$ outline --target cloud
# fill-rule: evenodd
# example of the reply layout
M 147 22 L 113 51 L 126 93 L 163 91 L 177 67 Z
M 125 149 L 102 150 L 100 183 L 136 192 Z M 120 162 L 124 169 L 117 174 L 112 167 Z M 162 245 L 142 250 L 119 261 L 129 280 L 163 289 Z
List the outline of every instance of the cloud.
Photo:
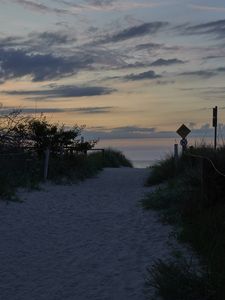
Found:
M 72 98 L 76 97 L 95 96 L 107 95 L 112 93 L 116 91 L 117 90 L 105 87 L 97 86 L 81 87 L 69 85 L 64 85 L 60 86 L 53 86 L 53 87 L 49 89 L 37 90 L 23 90 L 5 91 L 1 92 L 8 95 L 17 96 L 23 96 L 28 97 L 29 101 L 30 99 L 35 100 L 33 99 L 41 100 L 59 98 Z
M 183 91 L 193 93 L 205 100 L 213 101 L 217 100 L 221 101 L 220 100 L 224 101 L 225 87 L 218 87 L 219 86 L 215 87 L 200 88 L 196 88 L 180 89 Z M 212 109 L 210 108 L 205 108 L 208 109 Z
M 104 80 L 115 80 L 132 81 L 150 80 L 152 80 L 157 79 L 163 77 L 160 75 L 155 73 L 154 71 L 150 70 L 145 72 L 134 74 L 134 73 L 123 76 L 117 76 L 109 77 L 105 77 Z M 131 67 L 134 68 L 136 66 L 136 67 L 140 67 L 139 65 L 129 65 L 131 66 L 127 66 L 127 68 Z M 143 65 L 142 67 L 144 67 Z
M 113 132 L 125 132 L 140 133 L 144 133 L 148 132 L 147 133 L 153 132 L 156 130 L 153 128 L 149 128 L 134 126 L 125 126 L 120 127 L 117 127 L 113 129 Z
M 148 80 L 148 79 L 150 80 L 155 79 L 163 77 L 162 76 L 155 73 L 155 72 L 151 70 L 149 71 L 144 72 L 142 73 L 136 74 L 132 74 L 122 77 L 126 80 L 130 80 L 134 81 L 139 80 Z
M 38 113 L 36 114 L 47 113 L 69 113 L 73 112 L 81 114 L 105 114 L 109 113 L 113 111 L 114 107 L 110 106 L 105 106 L 101 107 L 91 107 L 71 108 L 17 108 L 23 113 L 27 114 L 31 114 Z M 5 114 L 7 114 L 15 110 L 15 107 L 2 107 L 4 108 L 0 108 L 0 115 Z
M 67 10 L 61 9 L 55 7 L 51 7 L 43 4 L 34 2 L 29 0 L 8 0 L 8 1 L 21 5 L 25 8 L 29 9 L 35 12 L 44 13 L 48 13 L 65 14 L 70 14 L 72 13 Z
M 19 36 L 9 36 L 7 37 L 3 37 L 5 38 L 1 37 L 0 40 L 0 46 L 1 48 L 16 47 L 22 44 L 23 44 L 24 40 L 25 39 Z
M 160 58 L 158 59 L 149 65 L 152 66 L 167 66 L 179 64 L 183 64 L 186 62 L 181 60 L 174 58 L 176 59 L 164 59 Z
M 35 53 L 41 54 L 39 53 L 45 54 L 54 53 L 55 56 L 65 54 L 66 47 L 73 47 L 76 40 L 74 33 L 62 31 L 45 31 L 43 32 L 32 32 L 25 36 L 16 36 L 0 37 L 0 49 L 9 50 L 18 50 L 22 51 L 27 52 L 27 54 Z M 69 52 L 67 48 L 67 55 Z M 78 51 L 73 51 L 76 53 Z
M 5 70 L 4 72 L 7 80 L 7 75 L 12 74 L 16 75 L 9 78 L 20 77 L 26 75 L 31 75 L 34 81 L 42 81 L 46 79 L 58 79 L 62 77 L 69 76 L 77 73 L 81 70 L 106 69 L 110 69 L 108 68 L 117 69 L 123 68 L 128 64 L 125 62 L 126 56 L 122 51 L 115 49 L 109 49 L 103 46 L 86 44 L 78 45 L 79 43 L 73 33 L 69 31 L 46 31 L 42 32 L 33 32 L 24 37 L 16 36 L 0 37 L 0 61 Z M 16 64 L 12 64 L 9 71 L 8 64 L 9 61 L 16 61 L 18 62 Z M 42 65 L 36 61 L 42 59 Z M 0 77 L 3 75 L 0 69 Z
M 56 79 L 67 76 L 72 75 L 76 73 L 81 69 L 86 68 L 91 63 L 90 59 L 86 58 L 78 57 L 67 58 L 63 57 L 55 56 L 51 54 L 36 54 L 28 53 L 24 50 L 18 50 L 10 49 L 6 50 L 0 47 L 0 79 L 3 80 L 21 77 L 26 75 L 30 75 L 33 81 L 43 81 L 47 80 Z
M 56 1 L 69 7 L 69 9 L 73 11 L 78 13 L 83 12 L 102 12 L 119 11 L 123 11 L 139 9 L 144 8 L 152 8 L 164 5 L 166 4 L 161 3 L 152 3 L 148 1 L 139 3 L 138 2 L 129 0 L 130 1 L 109 0 L 86 0 L 82 1 L 85 3 L 76 4 L 70 1 L 66 0 L 58 0 Z
M 129 39 L 141 37 L 146 35 L 149 34 L 151 35 L 156 33 L 162 28 L 168 25 L 168 23 L 166 22 L 152 22 L 148 23 L 144 23 L 140 25 L 130 27 L 116 33 L 112 35 L 106 36 L 96 42 L 97 43 L 102 43 L 100 44 L 115 42 L 119 42 L 124 41 Z
M 41 41 L 43 43 L 47 45 L 45 46 L 59 45 L 63 45 L 67 44 L 67 45 L 72 42 L 74 42 L 77 40 L 73 37 L 72 37 L 65 33 L 61 32 L 53 32 L 45 31 L 45 32 L 33 34 L 33 33 L 30 34 L 30 38 L 31 37 L 33 41 L 36 41 L 36 43 Z
M 158 131 L 157 128 L 149 127 L 127 126 L 122 127 L 110 128 L 101 127 L 93 128 L 89 128 L 83 132 L 86 138 L 98 138 L 104 140 L 104 139 L 108 140 L 113 139 L 143 139 L 170 138 L 179 139 L 179 135 L 175 131 Z M 214 129 L 208 123 L 204 124 L 197 128 L 195 123 L 192 122 L 187 125 L 191 128 L 191 132 L 188 139 L 194 138 L 203 139 L 209 137 L 213 138 L 214 134 Z M 225 133 L 225 125 L 220 123 L 219 127 L 221 133 Z
M 198 76 L 196 77 L 209 78 L 217 75 L 216 74 L 214 71 L 208 70 L 199 70 L 195 71 L 190 71 L 181 73 L 178 75 L 185 76 L 195 77 Z
M 84 135 L 88 138 L 112 139 L 131 139 L 136 138 L 134 139 L 143 138 L 148 138 L 155 132 L 155 128 L 140 127 L 133 125 L 135 126 L 129 126 L 119 127 L 108 129 L 103 127 L 98 129 L 94 128 L 90 128 L 89 130 L 84 130 Z
M 225 20 L 219 20 L 217 21 L 204 23 L 192 26 L 187 25 L 179 26 L 178 28 L 183 34 L 194 35 L 204 35 L 208 34 L 213 35 L 218 38 L 224 38 L 225 36 Z
M 140 44 L 135 47 L 136 52 L 137 51 L 150 50 L 150 51 L 152 50 L 156 50 L 161 48 L 162 46 L 163 48 L 163 44 L 155 43 L 147 43 L 143 44 Z
M 176 81 L 174 80 L 156 80 L 158 81 L 154 82 L 154 84 L 159 85 L 166 85 L 175 84 Z
M 225 67 L 221 67 L 219 68 L 204 70 L 189 71 L 178 74 L 182 76 L 195 77 L 200 77 L 204 79 L 205 79 L 220 75 L 225 73 Z
M 215 59 L 224 58 L 225 57 L 225 53 L 223 54 L 213 55 L 209 55 L 202 58 L 204 60 L 208 60 Z
M 221 13 L 221 12 L 225 12 L 225 7 L 211 6 L 201 5 L 197 5 L 191 4 L 190 7 L 196 10 L 205 11 L 210 11 L 208 12 L 212 11 L 211 12 L 213 11 Z
M 224 101 L 225 87 L 213 86 L 209 87 L 201 88 L 181 88 L 180 90 L 186 93 L 190 93 L 206 101 L 208 101 L 208 103 L 215 103 L 216 100 L 219 103 L 223 103 Z M 212 106 L 208 107 L 205 107 L 200 110 L 212 110 Z M 220 108 L 221 110 L 221 107 Z
M 72 112 L 76 112 L 82 114 L 104 114 L 111 113 L 113 111 L 114 107 L 110 106 L 106 106 L 104 107 L 90 107 L 80 108 L 76 108 L 72 109 Z M 71 109 L 68 109 L 68 111 L 71 111 Z

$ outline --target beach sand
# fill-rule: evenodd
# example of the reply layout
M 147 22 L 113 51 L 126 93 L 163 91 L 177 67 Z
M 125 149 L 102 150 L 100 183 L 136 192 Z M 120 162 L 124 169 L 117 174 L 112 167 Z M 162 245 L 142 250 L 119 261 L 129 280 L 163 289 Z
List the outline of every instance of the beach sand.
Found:
M 144 211 L 138 203 L 150 189 L 143 186 L 145 180 L 149 170 L 124 168 L 114 169 L 109 168 L 100 173 L 96 178 L 89 179 L 76 185 L 61 185 L 45 184 L 40 191 L 27 192 L 23 191 L 19 192 L 19 196 L 23 203 L 0 203 L 0 299 L 5 300 L 105 300 L 145 300 L 144 285 L 147 266 L 153 264 L 156 259 L 168 257 L 171 250 L 168 244 L 171 227 L 160 223 L 155 212 Z

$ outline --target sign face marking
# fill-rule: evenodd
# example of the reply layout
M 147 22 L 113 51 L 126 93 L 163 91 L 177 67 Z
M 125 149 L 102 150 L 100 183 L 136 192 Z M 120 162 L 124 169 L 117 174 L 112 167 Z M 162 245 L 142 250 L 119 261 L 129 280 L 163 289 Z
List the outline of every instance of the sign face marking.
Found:
M 188 143 L 187 139 L 183 138 L 180 142 L 180 144 L 182 147 L 186 147 Z
M 176 131 L 184 140 L 187 136 L 191 131 L 186 125 L 182 124 L 178 130 Z

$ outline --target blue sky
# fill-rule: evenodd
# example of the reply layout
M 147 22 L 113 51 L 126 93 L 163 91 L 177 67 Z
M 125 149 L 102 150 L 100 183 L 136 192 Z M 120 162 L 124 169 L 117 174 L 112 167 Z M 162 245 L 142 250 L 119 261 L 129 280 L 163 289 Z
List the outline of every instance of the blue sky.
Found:
M 45 112 L 52 121 L 58 121 L 70 125 L 75 123 L 86 124 L 90 136 L 106 138 L 140 138 L 173 136 L 173 133 L 182 122 L 190 126 L 194 134 L 205 132 L 211 123 L 211 108 L 218 104 L 220 121 L 223 125 L 224 97 L 225 87 L 224 83 L 225 67 L 225 1 L 203 1 L 166 0 L 162 1 L 132 0 L 53 0 L 0 0 L 0 87 L 1 101 L 3 105 L 2 112 L 18 107 L 22 108 L 26 113 Z

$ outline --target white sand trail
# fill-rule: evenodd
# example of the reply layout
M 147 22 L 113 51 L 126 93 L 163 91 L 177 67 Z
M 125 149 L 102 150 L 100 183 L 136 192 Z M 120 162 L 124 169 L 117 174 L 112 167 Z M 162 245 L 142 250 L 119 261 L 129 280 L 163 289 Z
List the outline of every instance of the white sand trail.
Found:
M 155 259 L 167 257 L 170 251 L 167 243 L 171 227 L 160 224 L 154 212 L 145 212 L 137 203 L 149 189 L 142 186 L 149 171 L 141 169 L 120 168 L 122 169 L 106 169 L 95 178 L 87 180 L 77 185 L 65 186 L 45 185 L 44 190 L 27 193 L 23 192 L 19 196 L 26 201 L 22 204 L 18 203 L 0 203 L 0 300 L 141 300 L 146 299 L 144 293 L 144 276 L 148 265 L 152 264 Z

